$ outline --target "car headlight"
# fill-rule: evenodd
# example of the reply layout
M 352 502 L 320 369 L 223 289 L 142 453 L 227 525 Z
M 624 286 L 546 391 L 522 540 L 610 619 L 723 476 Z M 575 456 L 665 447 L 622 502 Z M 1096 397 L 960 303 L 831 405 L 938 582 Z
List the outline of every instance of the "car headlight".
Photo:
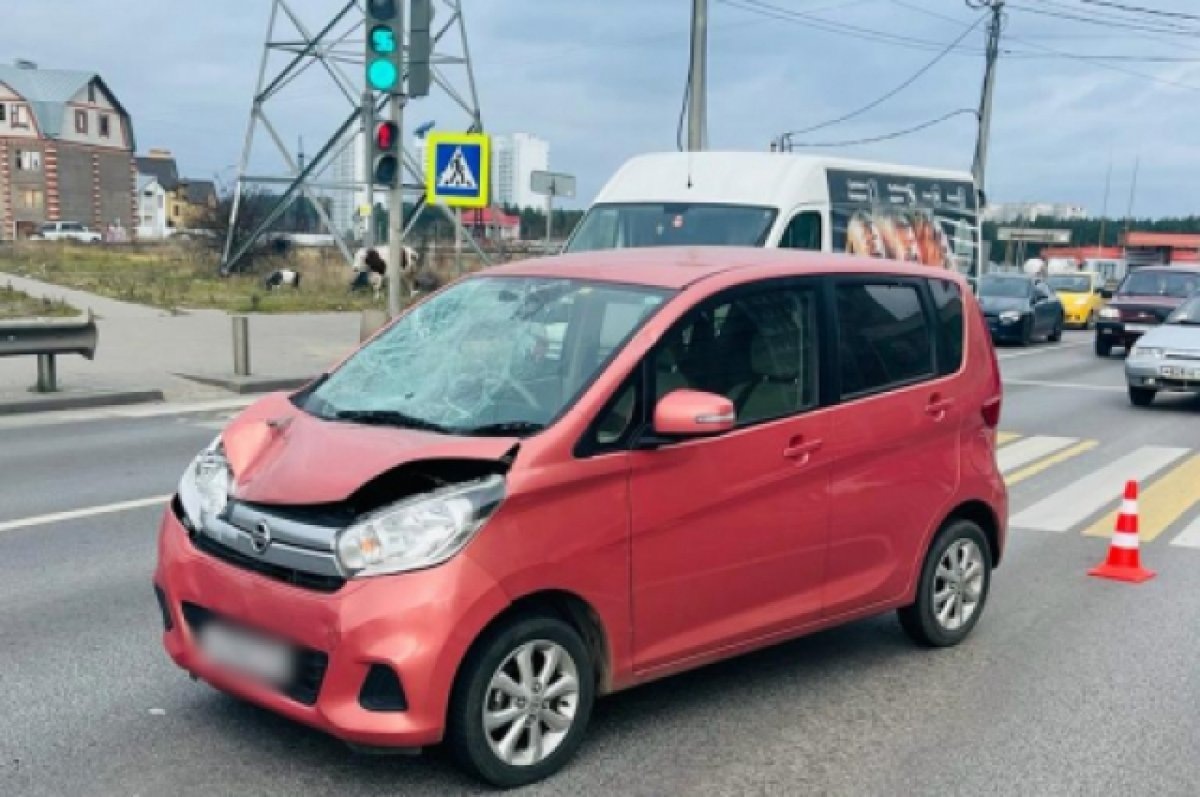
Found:
M 218 515 L 225 509 L 233 480 L 232 474 L 221 440 L 220 435 L 192 461 L 184 472 L 179 488 L 179 495 L 187 520 L 193 529 L 200 529 L 206 518 Z
M 1021 316 L 1020 312 L 1013 310 L 1010 310 L 999 313 L 999 318 L 1002 323 L 1014 323 L 1020 320 Z
M 1111 320 L 1119 320 L 1121 316 L 1120 311 L 1115 308 L 1107 307 L 1100 310 L 1100 318 Z
M 499 506 L 505 495 L 505 481 L 502 476 L 493 475 L 478 480 L 410 498 L 367 515 L 340 533 L 336 543 L 338 561 L 344 573 L 352 577 L 366 577 L 403 572 L 436 566 L 448 560 L 464 548 Z
M 1136 358 L 1160 358 L 1164 356 L 1164 350 L 1161 348 L 1136 346 L 1131 350 L 1131 355 Z

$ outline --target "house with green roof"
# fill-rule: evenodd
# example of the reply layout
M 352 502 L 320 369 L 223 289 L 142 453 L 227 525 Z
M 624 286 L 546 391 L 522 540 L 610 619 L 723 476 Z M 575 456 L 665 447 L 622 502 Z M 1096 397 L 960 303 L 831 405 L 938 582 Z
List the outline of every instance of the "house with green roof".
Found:
M 41 224 L 52 221 L 78 221 L 100 232 L 117 225 L 130 235 L 137 225 L 135 147 L 131 117 L 102 79 L 96 73 L 41 68 L 29 61 L 18 61 L 11 65 L 0 65 L 0 240 L 24 239 L 35 233 Z

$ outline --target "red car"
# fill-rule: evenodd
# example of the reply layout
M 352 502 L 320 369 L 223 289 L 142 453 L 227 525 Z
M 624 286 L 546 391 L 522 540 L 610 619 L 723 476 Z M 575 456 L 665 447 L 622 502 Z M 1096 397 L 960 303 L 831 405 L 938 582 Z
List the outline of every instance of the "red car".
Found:
M 942 270 L 841 256 L 755 249 L 644 249 L 574 255 L 493 268 L 455 283 L 416 305 L 331 372 L 297 394 L 268 396 L 242 414 L 188 468 L 161 526 L 156 584 L 168 653 L 181 668 L 217 687 L 366 749 L 420 748 L 444 742 L 472 773 L 500 787 L 533 782 L 559 769 L 580 745 L 595 697 L 835 625 L 897 609 L 904 629 L 922 645 L 959 643 L 979 621 L 1005 541 L 1007 495 L 994 458 L 1002 383 L 983 316 L 963 279 Z

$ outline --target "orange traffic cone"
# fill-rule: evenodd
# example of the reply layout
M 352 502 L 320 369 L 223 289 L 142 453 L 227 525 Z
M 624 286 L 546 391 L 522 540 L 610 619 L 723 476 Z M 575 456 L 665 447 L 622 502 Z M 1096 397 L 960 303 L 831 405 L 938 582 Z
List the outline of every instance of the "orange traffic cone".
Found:
M 1126 486 L 1124 498 L 1117 520 L 1107 559 L 1105 563 L 1089 571 L 1088 575 L 1129 582 L 1139 583 L 1153 578 L 1156 573 L 1142 567 L 1140 563 L 1137 496 L 1138 496 L 1138 482 L 1129 480 Z

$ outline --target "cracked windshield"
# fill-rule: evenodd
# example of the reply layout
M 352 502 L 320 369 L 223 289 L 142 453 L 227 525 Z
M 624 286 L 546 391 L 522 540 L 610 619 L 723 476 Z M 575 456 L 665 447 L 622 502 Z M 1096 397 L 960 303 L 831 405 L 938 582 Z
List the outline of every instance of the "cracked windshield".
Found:
M 570 279 L 516 278 L 473 278 L 436 296 L 409 313 L 332 375 L 304 400 L 304 409 L 324 419 L 374 423 L 460 434 L 526 434 L 536 432 L 554 420 L 573 397 L 591 382 L 601 367 L 666 300 L 670 292 L 650 288 L 602 284 Z

